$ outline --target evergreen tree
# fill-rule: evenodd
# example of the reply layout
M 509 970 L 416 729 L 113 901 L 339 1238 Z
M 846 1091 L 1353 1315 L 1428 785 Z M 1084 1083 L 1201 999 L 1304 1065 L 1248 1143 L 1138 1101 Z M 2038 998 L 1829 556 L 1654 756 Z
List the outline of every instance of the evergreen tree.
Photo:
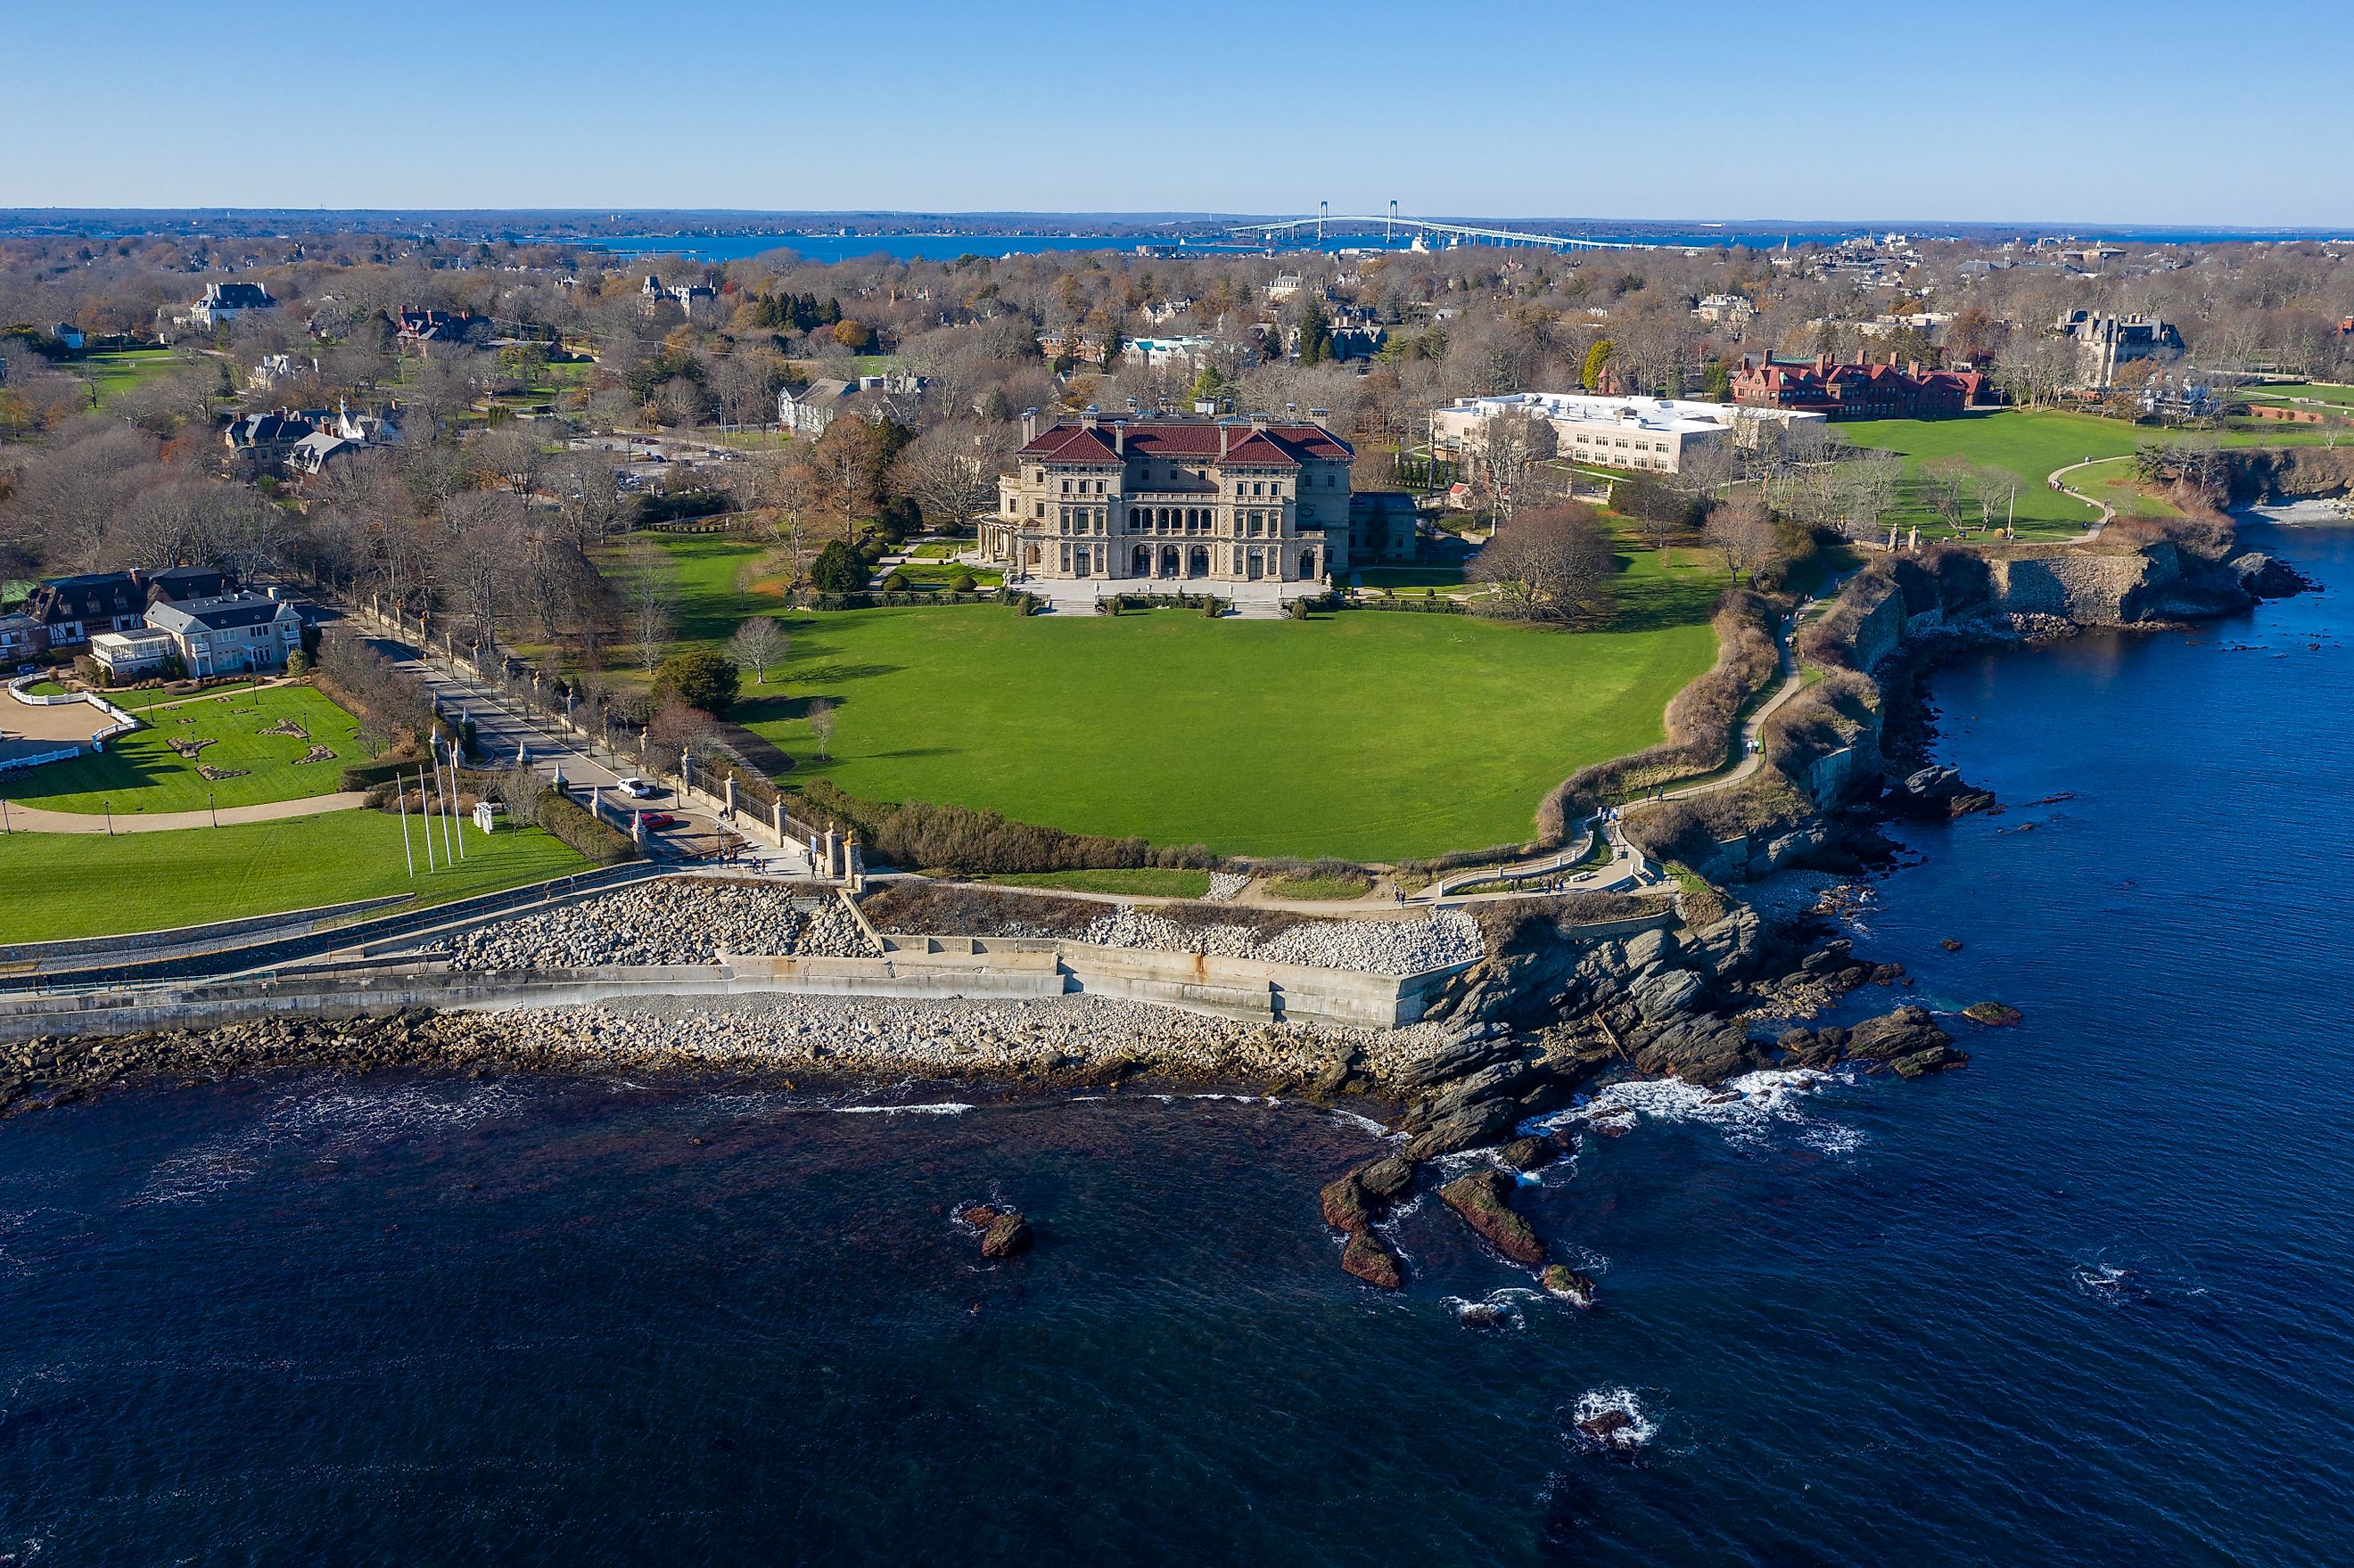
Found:
M 1299 324 L 1298 358 L 1303 366 L 1325 362 L 1332 357 L 1330 324 L 1320 300 L 1310 294 L 1304 309 Z

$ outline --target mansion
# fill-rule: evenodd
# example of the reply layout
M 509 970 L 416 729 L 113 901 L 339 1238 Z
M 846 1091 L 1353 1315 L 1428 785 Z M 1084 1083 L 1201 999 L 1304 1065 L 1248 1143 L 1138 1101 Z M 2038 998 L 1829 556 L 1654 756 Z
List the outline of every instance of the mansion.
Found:
M 1352 448 L 1320 424 L 1131 415 L 1109 419 L 1091 412 L 1039 432 L 1034 417 L 1026 421 L 1015 473 L 1001 478 L 998 511 L 978 520 L 983 560 L 1004 568 L 1009 579 L 1170 580 L 1179 583 L 1314 582 L 1349 567 Z

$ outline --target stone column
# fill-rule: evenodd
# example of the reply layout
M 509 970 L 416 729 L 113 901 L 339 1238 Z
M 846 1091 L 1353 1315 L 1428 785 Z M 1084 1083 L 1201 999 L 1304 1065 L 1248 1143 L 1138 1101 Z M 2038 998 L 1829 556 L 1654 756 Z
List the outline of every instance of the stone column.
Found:
M 736 818 L 737 801 L 736 781 L 732 774 L 724 780 L 724 792 L 725 803 L 724 811 L 725 819 L 732 822 Z

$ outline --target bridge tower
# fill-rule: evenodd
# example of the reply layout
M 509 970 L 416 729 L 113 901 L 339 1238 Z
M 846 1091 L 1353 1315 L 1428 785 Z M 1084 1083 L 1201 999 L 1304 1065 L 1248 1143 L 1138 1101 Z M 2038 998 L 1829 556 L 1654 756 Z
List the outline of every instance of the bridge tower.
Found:
M 1325 226 L 1329 214 L 1330 200 L 1320 201 L 1317 232 L 1320 247 L 1325 238 Z

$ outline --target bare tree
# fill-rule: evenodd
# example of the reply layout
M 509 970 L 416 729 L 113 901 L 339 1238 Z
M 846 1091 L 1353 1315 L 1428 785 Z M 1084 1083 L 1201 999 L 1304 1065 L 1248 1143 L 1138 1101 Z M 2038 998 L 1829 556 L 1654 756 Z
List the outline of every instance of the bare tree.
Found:
M 885 477 L 891 489 L 916 501 L 934 531 L 960 533 L 977 515 L 995 511 L 998 476 L 1010 466 L 1014 444 L 1006 425 L 960 419 L 943 422 L 921 433 L 894 461 Z
M 1534 415 L 1506 413 L 1489 418 L 1476 428 L 1469 443 L 1475 464 L 1495 497 L 1499 517 L 1509 521 L 1518 506 L 1527 475 L 1536 464 L 1551 459 L 1557 450 L 1557 436 L 1550 421 Z
M 835 732 L 834 706 L 831 700 L 823 697 L 815 697 L 809 704 L 807 720 L 817 746 L 817 755 L 820 761 L 829 760 L 832 742 Z
M 623 553 L 616 585 L 646 673 L 652 674 L 670 639 L 677 595 L 667 557 L 660 547 L 641 539 L 632 542 Z
M 1614 603 L 1610 586 L 1615 566 L 1609 542 L 1591 508 L 1574 503 L 1530 511 L 1503 524 L 1472 560 L 1466 575 L 1470 580 L 1490 586 L 1494 592 L 1481 601 L 1483 608 L 1506 618 L 1567 626 L 1591 625 L 1606 616 Z
M 782 662 L 790 648 L 790 639 L 775 620 L 768 616 L 756 616 L 742 623 L 730 640 L 729 652 L 739 662 L 751 665 L 756 671 L 756 684 L 765 684 L 765 669 L 769 663 Z
M 1703 527 L 1711 546 L 1723 558 L 1730 578 L 1755 580 L 1757 575 L 1774 564 L 1781 553 L 1780 540 L 1764 495 L 1755 489 L 1743 488 L 1712 508 Z

